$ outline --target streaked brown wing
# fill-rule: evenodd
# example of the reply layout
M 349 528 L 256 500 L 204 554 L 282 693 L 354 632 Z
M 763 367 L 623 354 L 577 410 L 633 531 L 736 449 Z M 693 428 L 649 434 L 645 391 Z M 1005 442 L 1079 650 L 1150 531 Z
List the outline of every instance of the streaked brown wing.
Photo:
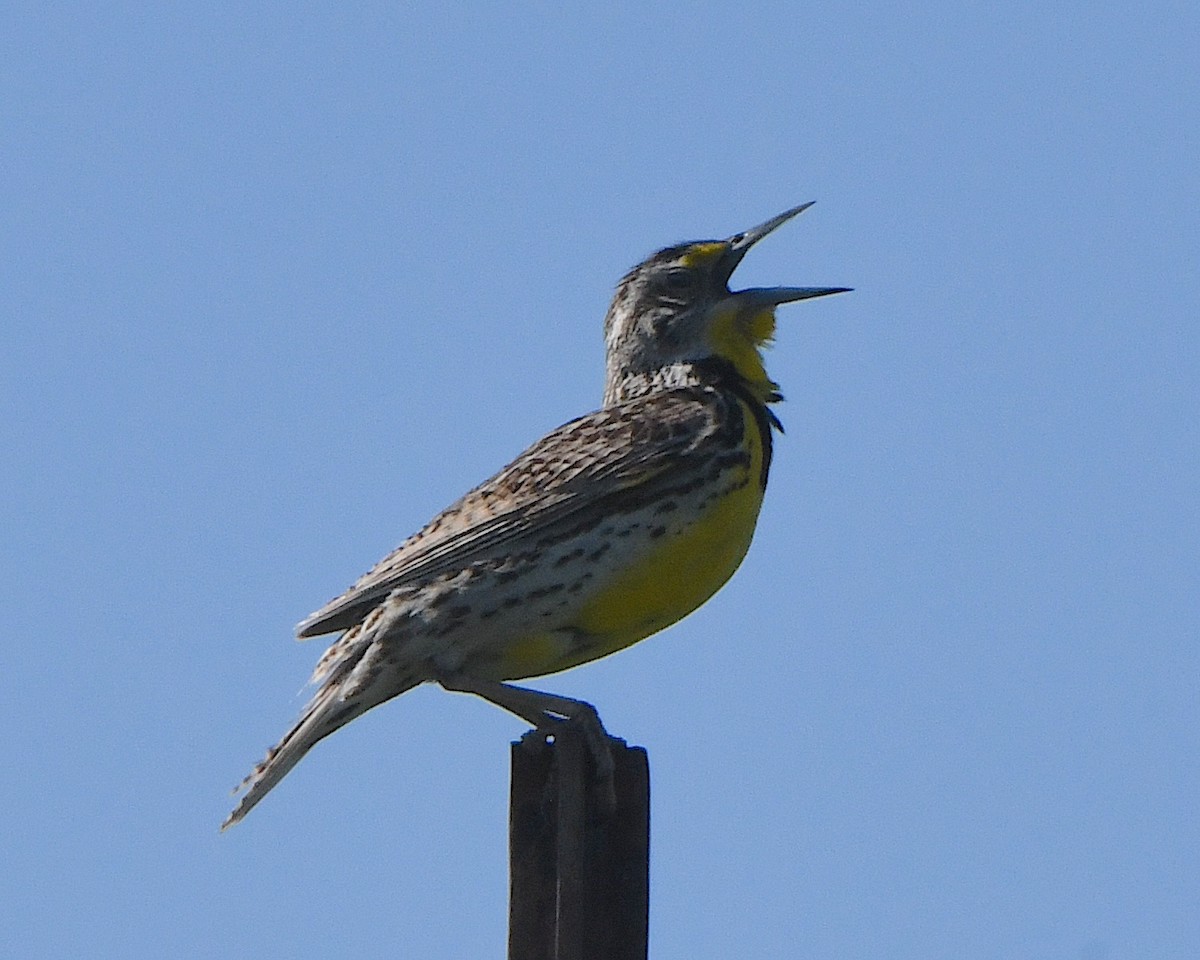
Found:
M 626 496 L 637 487 L 650 488 L 669 471 L 672 484 L 685 480 L 687 471 L 700 465 L 704 458 L 688 456 L 716 429 L 722 406 L 708 390 L 682 389 L 650 396 L 596 412 L 565 424 L 538 441 L 504 469 L 446 509 L 363 576 L 349 590 L 299 623 L 296 635 L 302 639 L 352 627 L 397 587 L 461 567 L 502 550 L 516 539 L 550 533 L 556 525 L 572 522 L 581 511 L 603 511 L 607 500 Z

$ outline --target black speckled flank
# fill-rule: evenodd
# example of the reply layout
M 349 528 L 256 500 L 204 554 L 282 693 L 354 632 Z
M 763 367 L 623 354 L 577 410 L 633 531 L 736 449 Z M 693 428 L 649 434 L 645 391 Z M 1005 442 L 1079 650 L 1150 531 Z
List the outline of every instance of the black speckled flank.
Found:
M 492 572 L 501 582 L 513 580 L 529 563 L 540 561 L 546 547 L 592 529 L 600 521 L 648 507 L 684 502 L 706 487 L 719 494 L 719 478 L 729 470 L 750 463 L 745 445 L 746 409 L 750 409 L 763 446 L 760 482 L 765 485 L 770 464 L 772 416 L 724 360 L 697 364 L 692 384 L 658 390 L 569 422 L 541 439 L 495 476 L 453 504 L 355 583 L 301 625 L 298 634 L 303 637 L 346 629 L 359 622 L 392 593 L 477 567 L 479 560 L 504 558 L 505 568 Z M 590 561 L 600 560 L 612 540 L 603 536 L 586 549 Z

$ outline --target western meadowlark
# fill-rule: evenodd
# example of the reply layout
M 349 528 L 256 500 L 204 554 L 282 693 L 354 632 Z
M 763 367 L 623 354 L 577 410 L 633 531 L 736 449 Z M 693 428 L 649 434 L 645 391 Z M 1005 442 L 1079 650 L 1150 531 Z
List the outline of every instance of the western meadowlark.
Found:
M 245 794 L 223 827 L 241 820 L 319 740 L 373 707 L 426 681 L 480 696 L 540 726 L 570 718 L 603 735 L 591 705 L 506 683 L 553 673 L 608 655 L 677 622 L 711 597 L 731 577 L 749 547 L 764 493 L 778 420 L 767 405 L 783 399 L 764 369 L 762 351 L 775 333 L 775 308 L 781 304 L 843 292 L 849 288 L 783 287 L 729 291 L 729 277 L 752 245 L 812 204 L 807 202 L 726 240 L 691 242 L 662 249 L 634 268 L 620 281 L 605 320 L 606 380 L 602 408 L 551 431 L 501 471 L 439 514 L 344 592 L 298 625 L 298 638 L 341 632 L 318 662 L 311 682 L 320 686 L 298 721 L 244 782 Z

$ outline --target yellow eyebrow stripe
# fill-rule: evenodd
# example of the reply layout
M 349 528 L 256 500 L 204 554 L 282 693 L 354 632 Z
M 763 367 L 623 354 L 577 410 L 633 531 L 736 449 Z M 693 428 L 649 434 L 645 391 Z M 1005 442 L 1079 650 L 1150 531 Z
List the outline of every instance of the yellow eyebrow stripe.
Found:
M 726 244 L 721 241 L 694 244 L 682 258 L 682 263 L 689 267 L 695 267 L 724 253 L 727 248 Z

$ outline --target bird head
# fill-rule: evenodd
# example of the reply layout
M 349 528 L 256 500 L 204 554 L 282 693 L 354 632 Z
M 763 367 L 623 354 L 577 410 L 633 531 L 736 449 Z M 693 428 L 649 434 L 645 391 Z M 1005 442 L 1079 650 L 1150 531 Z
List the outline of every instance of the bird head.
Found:
M 772 341 L 775 330 L 775 309 L 778 305 L 848 291 L 839 287 L 769 287 L 730 291 L 729 279 L 752 245 L 812 205 L 811 201 L 786 211 L 756 227 L 723 240 L 696 241 L 664 248 L 633 268 L 620 282 L 605 321 L 607 363 L 605 401 L 606 406 L 656 388 L 687 382 L 688 368 L 705 360 L 721 359 L 763 403 L 780 399 L 777 385 L 766 375 L 761 350 Z

